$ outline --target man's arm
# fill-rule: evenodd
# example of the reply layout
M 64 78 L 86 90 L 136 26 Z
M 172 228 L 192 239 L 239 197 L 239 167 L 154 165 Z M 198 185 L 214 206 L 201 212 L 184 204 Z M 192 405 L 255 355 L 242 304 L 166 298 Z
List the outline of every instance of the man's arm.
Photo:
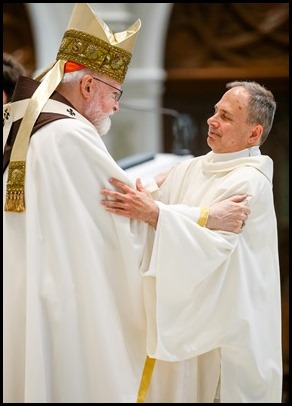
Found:
M 119 190 L 117 191 L 106 189 L 102 189 L 101 194 L 109 199 L 105 199 L 101 202 L 107 211 L 119 215 L 137 220 L 144 221 L 156 229 L 159 215 L 159 207 L 153 198 L 150 192 L 145 189 L 142 184 L 139 178 L 136 182 L 136 190 L 130 187 L 124 183 L 116 179 L 111 179 L 109 182 Z M 201 215 L 197 223 L 212 230 L 220 230 L 238 233 L 242 232 L 242 228 L 251 210 L 243 203 L 247 199 L 247 195 L 237 195 L 214 204 L 207 208 L 201 208 Z

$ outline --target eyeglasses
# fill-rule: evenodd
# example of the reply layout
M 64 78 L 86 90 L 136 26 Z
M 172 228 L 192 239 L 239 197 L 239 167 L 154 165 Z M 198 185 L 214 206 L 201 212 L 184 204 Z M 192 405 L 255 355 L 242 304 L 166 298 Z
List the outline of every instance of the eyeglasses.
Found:
M 117 91 L 119 93 L 115 93 L 115 101 L 118 102 L 122 96 L 123 92 L 123 91 L 117 88 L 102 80 L 98 78 L 93 77 L 93 79 L 94 79 L 103 83 L 111 87 Z

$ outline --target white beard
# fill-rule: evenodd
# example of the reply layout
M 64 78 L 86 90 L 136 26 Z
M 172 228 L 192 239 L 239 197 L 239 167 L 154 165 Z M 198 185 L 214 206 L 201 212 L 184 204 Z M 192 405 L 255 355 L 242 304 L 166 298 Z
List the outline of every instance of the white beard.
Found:
M 111 125 L 111 119 L 112 118 L 108 117 L 106 118 L 100 122 L 95 124 L 95 128 L 96 128 L 101 137 L 109 132 Z

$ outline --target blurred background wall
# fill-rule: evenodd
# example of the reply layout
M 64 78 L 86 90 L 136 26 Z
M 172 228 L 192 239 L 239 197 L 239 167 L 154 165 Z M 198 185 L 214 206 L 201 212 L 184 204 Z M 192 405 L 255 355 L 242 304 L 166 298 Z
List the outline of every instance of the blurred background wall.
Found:
M 288 194 L 288 175 L 289 157 L 288 153 L 289 55 L 289 3 L 236 3 L 222 4 L 200 3 L 189 4 L 185 3 L 109 3 L 89 3 L 114 32 L 124 30 L 138 18 L 142 19 L 142 25 L 124 87 L 124 94 L 120 104 L 120 113 L 114 116 L 111 131 L 103 140 L 116 160 L 139 153 L 175 152 L 184 153 L 185 148 L 196 156 L 208 152 L 206 141 L 207 127 L 206 120 L 212 114 L 214 106 L 225 91 L 226 83 L 233 80 L 255 80 L 266 86 L 274 93 L 278 106 L 272 132 L 262 148 L 262 152 L 270 155 L 274 161 L 274 197 L 278 221 L 280 262 L 282 283 L 284 380 L 283 403 L 288 403 L 289 351 L 289 314 L 288 233 L 289 229 Z M 25 65 L 29 74 L 33 74 L 54 62 L 63 34 L 67 27 L 74 3 L 3 3 L 3 43 L 4 51 L 11 53 Z

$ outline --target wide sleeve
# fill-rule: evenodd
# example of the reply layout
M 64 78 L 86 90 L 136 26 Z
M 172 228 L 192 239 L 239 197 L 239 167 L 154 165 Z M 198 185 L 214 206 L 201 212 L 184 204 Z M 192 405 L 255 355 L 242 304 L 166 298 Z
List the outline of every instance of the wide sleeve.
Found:
M 218 337 L 224 323 L 224 306 L 216 309 L 216 302 L 221 302 L 221 294 L 220 287 L 224 282 L 229 257 L 237 245 L 239 236 L 237 234 L 211 231 L 198 225 L 178 211 L 174 212 L 172 207 L 161 205 L 159 220 L 154 242 L 151 260 L 148 268 L 143 268 L 145 302 L 148 327 L 147 338 L 149 355 L 158 358 L 173 361 L 184 359 L 211 350 L 214 342 Z M 206 293 L 211 296 L 209 301 L 205 300 Z M 197 338 L 193 340 L 194 330 Z

